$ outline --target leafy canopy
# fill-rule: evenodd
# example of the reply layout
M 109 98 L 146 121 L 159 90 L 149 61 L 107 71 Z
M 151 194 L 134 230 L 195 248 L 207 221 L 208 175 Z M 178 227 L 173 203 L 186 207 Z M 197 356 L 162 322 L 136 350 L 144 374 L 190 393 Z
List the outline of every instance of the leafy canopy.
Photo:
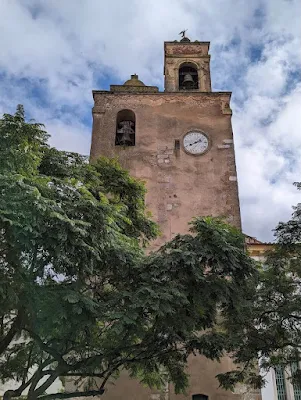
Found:
M 108 380 L 116 378 L 121 367 L 147 384 L 160 386 L 163 378 L 173 381 L 177 392 L 186 388 L 185 366 L 189 355 L 198 353 L 216 361 L 228 351 L 235 352 L 241 345 L 239 333 L 250 311 L 252 294 L 257 277 L 256 269 L 244 250 L 244 240 L 239 232 L 222 221 L 210 218 L 198 218 L 193 221 L 190 234 L 177 236 L 153 254 L 145 255 L 144 246 L 158 234 L 158 228 L 147 216 L 144 202 L 145 190 L 143 184 L 134 179 L 113 160 L 101 158 L 91 165 L 82 155 L 56 150 L 47 144 L 48 136 L 40 123 L 26 122 L 23 108 L 19 106 L 15 115 L 5 114 L 0 121 L 0 375 L 2 382 L 12 378 L 20 383 L 16 390 L 6 392 L 4 398 L 19 397 L 28 389 L 28 399 L 70 398 L 104 393 Z M 80 392 L 47 394 L 47 389 L 58 377 L 83 379 L 85 383 Z
M 293 208 L 295 209 L 291 218 L 288 222 L 280 222 L 275 230 L 276 242 L 273 250 L 267 255 L 260 273 L 260 284 L 257 289 L 250 320 L 245 333 L 245 339 L 246 345 L 244 350 L 240 352 L 239 357 L 243 361 L 259 356 L 259 363 L 262 369 L 267 371 L 271 368 L 284 368 L 296 386 L 301 387 L 301 373 L 297 365 L 300 360 L 301 332 L 301 203 Z M 296 187 L 300 190 L 301 184 L 296 182 Z

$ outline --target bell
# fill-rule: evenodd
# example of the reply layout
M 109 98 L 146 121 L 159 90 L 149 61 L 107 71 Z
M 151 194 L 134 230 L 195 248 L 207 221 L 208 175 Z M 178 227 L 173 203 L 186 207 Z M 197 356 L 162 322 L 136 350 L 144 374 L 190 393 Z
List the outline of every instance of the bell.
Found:
M 189 86 L 194 85 L 194 81 L 191 75 L 192 74 L 185 74 L 183 81 L 183 85 L 185 86 Z
M 130 136 L 129 132 L 125 131 L 127 132 L 123 132 L 123 133 L 120 140 L 120 144 L 126 146 L 130 145 L 132 144 L 132 140 Z

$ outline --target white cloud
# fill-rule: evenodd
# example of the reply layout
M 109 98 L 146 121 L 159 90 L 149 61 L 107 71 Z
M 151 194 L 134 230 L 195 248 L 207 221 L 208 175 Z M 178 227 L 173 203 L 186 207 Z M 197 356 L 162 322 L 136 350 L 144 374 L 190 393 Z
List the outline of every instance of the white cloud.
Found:
M 91 128 L 79 123 L 72 123 L 68 125 L 62 121 L 58 120 L 51 120 L 47 123 L 47 132 L 51 135 L 50 144 L 55 147 L 62 150 L 67 150 L 73 152 L 79 152 L 85 155 L 89 155 L 90 150 L 90 146 Z
M 102 84 L 117 83 L 127 79 L 131 73 L 137 73 L 145 83 L 163 86 L 163 41 L 176 39 L 179 31 L 187 27 L 192 40 L 211 40 L 213 88 L 217 90 L 233 90 L 233 123 L 235 138 L 243 223 L 243 227 L 246 232 L 264 240 L 271 240 L 271 230 L 279 220 L 286 220 L 291 214 L 291 205 L 297 203 L 299 196 L 291 182 L 300 180 L 301 162 L 301 139 L 300 128 L 301 94 L 300 78 L 301 58 L 301 33 L 299 23 L 301 15 L 301 2 L 297 0 L 203 0 L 114 0 L 108 2 L 96 0 L 52 0 L 48 1 L 32 0 L 1 0 L 0 5 L 0 112 L 12 112 L 17 103 L 23 103 L 29 115 L 45 123 L 48 130 L 52 135 L 52 143 L 60 148 L 87 153 L 89 149 L 91 130 L 89 119 L 92 105 L 91 89 L 100 89 Z

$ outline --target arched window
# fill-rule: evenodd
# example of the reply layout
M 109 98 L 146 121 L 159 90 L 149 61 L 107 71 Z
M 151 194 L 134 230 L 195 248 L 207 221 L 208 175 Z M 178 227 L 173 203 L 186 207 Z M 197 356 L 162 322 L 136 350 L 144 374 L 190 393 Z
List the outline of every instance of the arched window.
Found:
M 206 395 L 202 394 L 195 394 L 193 395 L 192 396 L 192 400 L 207 400 L 210 398 Z
M 198 73 L 197 69 L 194 64 L 190 63 L 185 63 L 180 66 L 179 71 L 179 90 L 192 90 L 197 89 L 199 88 L 198 81 Z
M 135 146 L 135 127 L 136 123 L 135 119 L 135 115 L 133 111 L 125 109 L 118 112 L 116 122 L 116 128 L 115 145 L 128 146 Z

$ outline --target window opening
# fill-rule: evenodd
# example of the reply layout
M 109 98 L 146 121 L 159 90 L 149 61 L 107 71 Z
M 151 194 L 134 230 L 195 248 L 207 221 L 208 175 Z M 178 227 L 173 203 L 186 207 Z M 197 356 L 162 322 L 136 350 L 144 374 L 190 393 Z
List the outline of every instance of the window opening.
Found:
M 136 126 L 135 115 L 133 111 L 129 110 L 122 110 L 117 113 L 116 128 L 115 145 L 126 146 L 135 146 L 135 130 Z
M 297 384 L 294 382 L 292 382 L 293 386 L 294 398 L 296 400 L 301 400 L 301 386 Z M 293 362 L 295 363 L 291 363 L 291 373 L 293 374 L 298 371 L 299 367 L 297 362 Z
M 286 392 L 285 379 L 284 370 L 282 366 L 280 365 L 275 368 L 276 387 L 277 389 L 277 396 L 278 400 L 287 400 Z
M 193 90 L 198 89 L 198 73 L 196 68 L 190 63 L 185 63 L 180 67 L 179 72 L 179 90 Z

